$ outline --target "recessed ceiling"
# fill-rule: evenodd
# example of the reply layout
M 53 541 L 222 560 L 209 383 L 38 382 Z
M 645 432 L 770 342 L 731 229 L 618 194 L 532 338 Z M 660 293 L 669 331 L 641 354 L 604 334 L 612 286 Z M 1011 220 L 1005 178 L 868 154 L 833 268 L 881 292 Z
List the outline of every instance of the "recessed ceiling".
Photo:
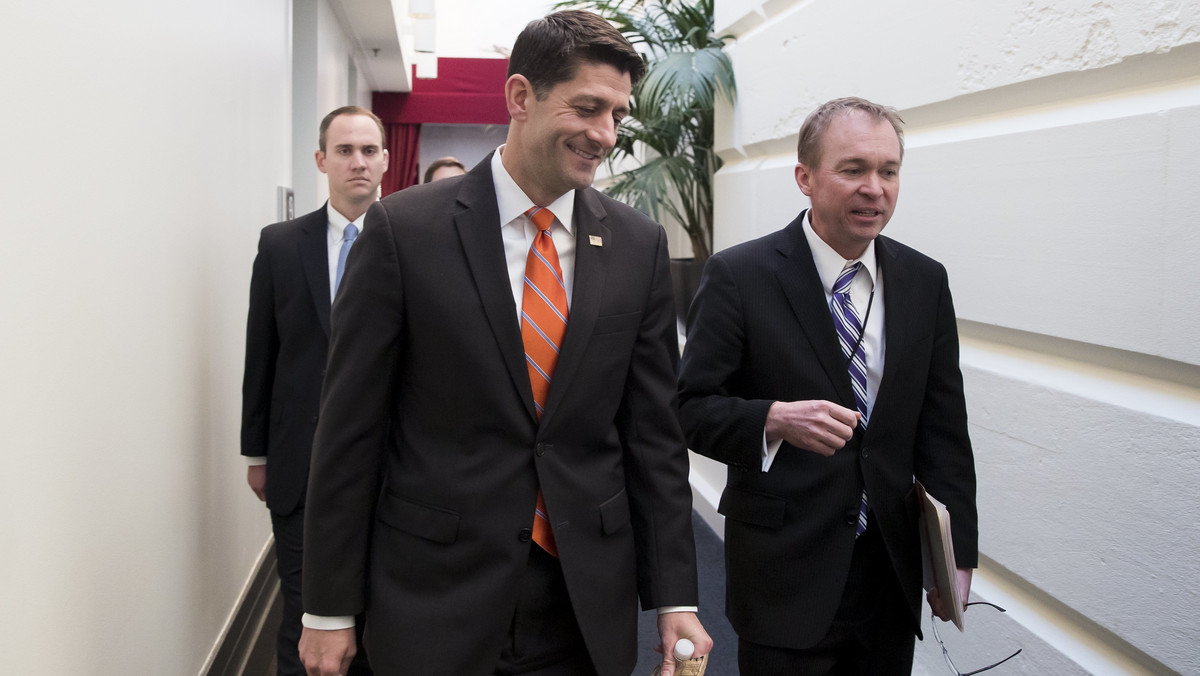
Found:
M 413 54 L 409 50 L 407 59 L 401 45 L 400 32 L 407 13 L 407 0 L 330 0 L 331 7 L 356 43 L 361 56 L 361 71 L 373 91 L 398 92 L 408 92 L 412 89 L 411 74 Z

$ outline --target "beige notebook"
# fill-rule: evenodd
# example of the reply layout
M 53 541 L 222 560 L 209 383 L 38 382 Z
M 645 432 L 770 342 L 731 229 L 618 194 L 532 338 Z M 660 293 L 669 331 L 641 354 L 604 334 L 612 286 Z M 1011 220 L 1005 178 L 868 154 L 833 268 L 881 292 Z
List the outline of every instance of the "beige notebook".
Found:
M 952 620 L 961 632 L 964 627 L 964 615 L 963 602 L 956 581 L 956 573 L 957 569 L 951 535 L 950 516 L 946 507 L 927 492 L 918 480 L 916 484 L 921 510 L 920 529 L 923 565 L 923 586 L 927 590 L 937 587 L 944 602 L 949 602 L 954 614 Z
M 704 676 L 707 664 L 707 655 L 699 657 L 692 658 L 685 660 L 676 660 L 676 665 L 675 676 Z M 659 676 L 661 672 L 661 665 L 657 665 L 652 673 L 652 676 Z

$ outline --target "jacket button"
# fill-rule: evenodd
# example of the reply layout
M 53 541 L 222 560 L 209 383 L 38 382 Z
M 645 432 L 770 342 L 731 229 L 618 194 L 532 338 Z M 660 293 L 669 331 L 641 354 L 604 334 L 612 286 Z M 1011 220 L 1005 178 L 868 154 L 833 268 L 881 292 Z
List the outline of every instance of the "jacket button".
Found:
M 524 528 L 519 531 L 518 536 L 518 540 L 523 543 L 529 542 L 532 538 L 532 528 Z
M 553 452 L 553 444 L 545 443 L 538 443 L 535 448 L 536 455 L 540 457 L 544 456 L 548 452 Z
M 870 457 L 869 456 L 869 450 L 865 445 L 861 450 L 861 457 L 865 459 Z
M 856 525 L 858 522 L 858 511 L 848 512 L 846 516 L 846 525 Z

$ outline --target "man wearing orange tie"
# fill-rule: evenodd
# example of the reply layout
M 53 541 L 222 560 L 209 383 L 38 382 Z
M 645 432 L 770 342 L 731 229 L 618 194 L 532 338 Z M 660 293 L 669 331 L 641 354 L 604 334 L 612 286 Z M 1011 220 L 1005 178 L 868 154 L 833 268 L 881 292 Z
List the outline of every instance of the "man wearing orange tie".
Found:
M 616 126 L 628 111 L 631 86 L 645 71 L 640 57 L 614 28 L 594 14 L 567 10 L 528 24 L 513 48 L 505 94 L 512 119 L 506 143 L 466 175 L 397 192 L 372 208 L 347 265 L 344 289 L 333 309 L 333 334 L 308 496 L 302 653 L 309 674 L 342 674 L 353 650 L 352 615 L 366 610 L 366 649 L 377 674 L 595 674 L 628 676 L 636 661 L 637 607 L 658 608 L 666 674 L 674 673 L 670 650 L 678 638 L 690 638 L 703 655 L 712 643 L 695 616 L 696 582 L 687 459 L 674 401 L 677 346 L 665 234 L 652 220 L 590 188 L 595 170 L 616 142 Z

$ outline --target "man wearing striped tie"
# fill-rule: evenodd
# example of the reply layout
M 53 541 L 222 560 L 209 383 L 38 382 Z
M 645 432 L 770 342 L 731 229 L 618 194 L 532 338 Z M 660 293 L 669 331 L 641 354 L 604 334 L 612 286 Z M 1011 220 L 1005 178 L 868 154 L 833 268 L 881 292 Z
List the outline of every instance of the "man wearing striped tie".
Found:
M 909 674 L 920 621 L 922 570 L 914 477 L 950 509 L 961 596 L 965 601 L 978 554 L 974 462 L 968 433 L 955 317 L 945 270 L 939 263 L 881 234 L 895 209 L 903 150 L 902 122 L 894 110 L 855 97 L 822 104 L 801 126 L 795 178 L 812 205 L 781 231 L 718 253 L 709 260 L 689 316 L 688 338 L 680 374 L 681 419 L 692 449 L 729 465 L 728 482 L 719 506 L 725 520 L 728 601 L 726 612 L 738 636 L 741 676 L 788 674 Z M 938 594 L 929 598 L 940 617 L 949 617 Z
M 375 672 L 387 676 L 526 674 L 628 676 L 635 665 L 637 607 L 657 609 L 666 674 L 675 672 L 671 652 L 677 638 L 690 638 L 703 655 L 712 643 L 694 615 L 697 595 L 687 456 L 674 405 L 678 350 L 664 230 L 648 218 L 590 188 L 595 170 L 616 142 L 616 126 L 628 112 L 631 86 L 645 72 L 641 58 L 614 28 L 594 14 L 567 10 L 530 23 L 514 44 L 505 92 L 511 122 L 505 144 L 465 175 L 401 190 L 372 207 L 347 263 L 343 289 L 333 309 L 333 331 L 307 504 L 302 654 L 309 674 L 342 675 L 353 648 L 353 614 L 366 611 L 366 649 Z

